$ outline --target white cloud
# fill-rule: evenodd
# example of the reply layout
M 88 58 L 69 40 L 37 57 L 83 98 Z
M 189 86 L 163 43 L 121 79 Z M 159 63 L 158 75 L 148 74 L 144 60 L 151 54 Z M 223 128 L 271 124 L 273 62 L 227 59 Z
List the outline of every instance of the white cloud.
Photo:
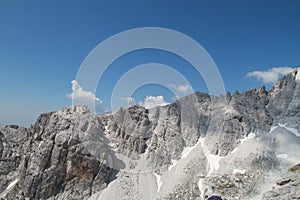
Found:
M 261 81 L 266 84 L 275 84 L 277 81 L 281 76 L 286 74 L 292 70 L 294 69 L 289 67 L 285 66 L 287 67 L 276 67 L 269 69 L 265 71 L 255 71 L 247 73 L 246 77 L 251 78 L 249 77 L 253 77 L 255 78 L 259 81 Z
M 65 95 L 70 98 L 77 103 L 88 105 L 98 104 L 102 104 L 102 101 L 98 98 L 95 95 L 95 94 L 89 91 L 85 91 L 76 80 L 74 80 L 71 82 L 72 86 L 72 93 L 70 94 Z
M 179 93 L 183 95 L 185 95 L 192 92 L 193 90 L 191 86 L 187 84 L 180 85 L 170 84 L 169 86 L 174 89 Z
M 121 100 L 125 101 L 128 105 L 132 105 L 135 104 L 135 99 L 132 97 L 122 97 Z
M 166 102 L 163 96 L 147 96 L 144 101 L 145 102 L 140 102 L 139 104 L 143 106 L 147 109 L 152 108 L 158 106 L 162 106 L 170 104 Z

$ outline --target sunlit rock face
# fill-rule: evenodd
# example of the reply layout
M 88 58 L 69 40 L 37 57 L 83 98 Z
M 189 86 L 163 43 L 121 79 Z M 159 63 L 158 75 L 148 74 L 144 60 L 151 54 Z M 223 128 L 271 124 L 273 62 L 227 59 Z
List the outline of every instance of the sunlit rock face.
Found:
M 30 128 L 23 128 L 16 125 L 0 127 L 0 180 L 0 197 L 10 199 L 128 199 L 205 199 L 215 195 L 227 199 L 278 199 L 299 198 L 299 174 L 295 167 L 300 161 L 300 89 L 300 70 L 294 70 L 278 81 L 277 85 L 268 92 L 264 87 L 249 90 L 245 92 L 215 96 L 202 93 L 196 93 L 182 98 L 169 105 L 147 109 L 136 104 L 126 109 L 122 108 L 114 112 L 96 116 L 90 113 L 86 106 L 74 106 L 54 112 L 42 114 Z
M 4 126 L 0 127 L 0 192 L 5 191 L 11 182 L 15 181 L 19 176 L 20 165 L 24 157 L 24 148 L 28 145 L 28 141 L 30 137 L 28 129 L 15 125 L 10 125 L 8 126 Z

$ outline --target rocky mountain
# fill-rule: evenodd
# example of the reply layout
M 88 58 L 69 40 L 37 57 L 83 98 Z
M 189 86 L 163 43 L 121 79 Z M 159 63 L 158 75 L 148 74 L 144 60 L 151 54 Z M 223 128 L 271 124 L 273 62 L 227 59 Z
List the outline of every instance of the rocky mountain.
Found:
M 136 104 L 126 109 L 121 108 L 113 113 L 109 113 L 98 116 L 91 114 L 86 106 L 75 106 L 41 115 L 29 129 L 14 125 L 0 127 L 0 199 L 167 199 L 207 199 L 214 194 L 225 199 L 300 199 L 300 73 L 300 69 L 296 69 L 279 80 L 276 86 L 269 91 L 263 87 L 249 90 L 245 92 L 215 96 L 202 93 L 197 93 L 184 97 L 169 105 L 147 109 Z

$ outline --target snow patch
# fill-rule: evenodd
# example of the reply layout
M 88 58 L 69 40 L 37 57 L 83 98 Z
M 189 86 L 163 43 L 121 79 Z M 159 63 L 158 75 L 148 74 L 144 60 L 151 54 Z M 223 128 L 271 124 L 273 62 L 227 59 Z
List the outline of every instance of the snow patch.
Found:
M 256 134 L 254 133 L 250 133 L 248 136 L 249 139 L 254 139 L 256 136 Z
M 204 153 L 207 159 L 207 160 L 209 167 L 209 171 L 207 175 L 208 177 L 214 170 L 218 170 L 220 166 L 220 161 L 223 157 L 224 156 L 215 155 L 210 153 L 207 147 L 204 142 L 205 138 L 200 138 L 197 143 L 197 144 L 200 143 L 202 147 Z M 200 178 L 199 182 L 198 180 L 198 187 L 201 195 L 203 196 L 204 194 L 203 182 L 203 178 Z
M 203 178 L 201 178 L 198 182 L 198 186 L 200 193 L 201 196 L 199 197 L 203 196 L 202 197 L 204 196 L 204 191 L 203 182 Z M 199 198 L 202 199 L 203 199 L 203 198 Z
M 230 153 L 234 153 L 238 151 L 236 150 L 240 149 L 237 147 L 230 152 Z
M 240 145 L 239 145 L 234 149 L 229 153 L 233 153 L 237 152 L 237 151 L 242 144 L 246 141 L 252 139 L 254 139 L 256 136 L 256 134 L 251 132 L 252 133 L 249 133 L 247 137 L 244 137 L 244 138 L 240 140 Z
M 240 140 L 241 144 L 242 145 L 245 141 L 255 138 L 256 134 L 254 133 L 249 133 L 248 136 Z
M 192 148 L 193 147 L 184 147 L 184 148 L 181 154 L 181 158 L 186 158 L 189 153 L 191 152 Z
M 161 188 L 162 184 L 161 176 L 156 173 L 154 173 L 152 174 L 156 177 L 157 185 L 157 192 L 159 192 Z
M 7 190 L 9 190 L 18 183 L 19 180 L 17 179 L 15 180 L 8 185 L 6 189 Z
M 269 132 L 269 133 L 273 132 L 277 127 L 278 129 L 278 126 L 272 126 Z
M 206 145 L 205 144 L 204 139 L 200 139 L 199 141 L 200 141 L 203 151 L 207 159 L 208 164 L 210 168 L 208 175 L 209 176 L 214 170 L 218 170 L 220 166 L 219 162 L 223 157 L 224 156 L 215 155 L 210 153 Z
M 294 134 L 295 136 L 300 137 L 300 134 L 296 129 L 287 127 L 287 123 L 285 124 L 278 123 L 278 127 L 279 126 L 286 129 Z
M 288 158 L 288 154 L 277 154 L 276 157 L 281 159 L 285 159 Z
M 181 154 L 181 158 L 186 158 L 190 153 L 199 143 L 199 140 L 194 146 L 190 147 L 184 147 L 184 148 Z
M 300 69 L 297 69 L 297 73 L 295 78 L 296 82 L 300 82 Z
M 172 160 L 174 159 L 171 160 L 172 164 L 168 167 L 168 171 L 169 171 L 177 164 L 177 160 Z
M 233 172 L 233 174 L 245 174 L 246 172 L 246 170 L 236 169 L 234 169 Z
M 208 174 L 209 176 L 214 170 L 218 170 L 220 166 L 219 161 L 224 157 L 217 155 L 209 154 L 207 157 L 208 162 L 210 167 L 210 170 Z
M 238 112 L 231 106 L 226 106 L 224 109 L 224 113 L 227 115 L 238 115 Z
M 181 159 L 185 158 L 189 157 L 188 156 L 193 150 L 198 144 L 199 146 L 200 141 L 199 143 L 199 139 L 195 145 L 190 147 L 191 146 L 185 147 L 184 147 L 182 152 L 181 153 Z M 177 160 L 171 160 L 172 164 L 168 167 L 168 171 L 169 171 L 177 164 Z
M 108 126 L 105 126 L 104 128 L 104 132 L 105 134 L 109 133 L 109 131 Z
M 106 144 L 112 148 L 112 150 L 116 152 L 118 149 L 118 145 L 116 143 L 112 143 L 114 142 L 110 139 L 108 143 Z M 109 127 L 110 126 L 104 126 L 104 131 L 103 131 L 105 136 L 109 138 L 111 138 Z

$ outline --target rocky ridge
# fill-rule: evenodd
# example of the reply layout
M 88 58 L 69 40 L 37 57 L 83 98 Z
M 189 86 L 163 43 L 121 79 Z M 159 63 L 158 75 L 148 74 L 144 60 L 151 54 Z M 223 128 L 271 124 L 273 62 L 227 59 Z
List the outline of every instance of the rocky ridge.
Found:
M 13 125 L 0 127 L 0 159 L 1 199 L 85 199 L 97 194 L 101 198 L 101 192 L 112 186 L 118 188 L 118 180 L 137 178 L 158 181 L 154 184 L 158 189 L 150 199 L 204 199 L 216 193 L 227 199 L 268 199 L 285 197 L 299 199 L 298 194 L 290 191 L 299 191 L 299 177 L 294 171 L 290 182 L 278 187 L 273 187 L 268 183 L 284 175 L 284 170 L 300 162 L 300 157 L 294 151 L 300 150 L 300 125 L 299 121 L 300 109 L 300 70 L 296 69 L 279 80 L 276 86 L 268 92 L 264 87 L 252 89 L 243 93 L 236 92 L 232 95 L 228 93 L 217 97 L 202 93 L 197 93 L 184 97 L 169 105 L 150 109 L 135 105 L 127 109 L 122 108 L 114 112 L 98 116 L 91 114 L 86 106 L 76 106 L 41 115 L 35 124 L 28 129 Z M 136 184 L 125 184 L 122 199 L 131 199 L 135 193 L 138 200 L 145 198 Z M 135 174 L 143 172 L 152 174 L 143 176 Z M 293 144 L 286 153 L 285 148 L 288 144 Z M 140 185 L 146 184 L 140 180 Z

